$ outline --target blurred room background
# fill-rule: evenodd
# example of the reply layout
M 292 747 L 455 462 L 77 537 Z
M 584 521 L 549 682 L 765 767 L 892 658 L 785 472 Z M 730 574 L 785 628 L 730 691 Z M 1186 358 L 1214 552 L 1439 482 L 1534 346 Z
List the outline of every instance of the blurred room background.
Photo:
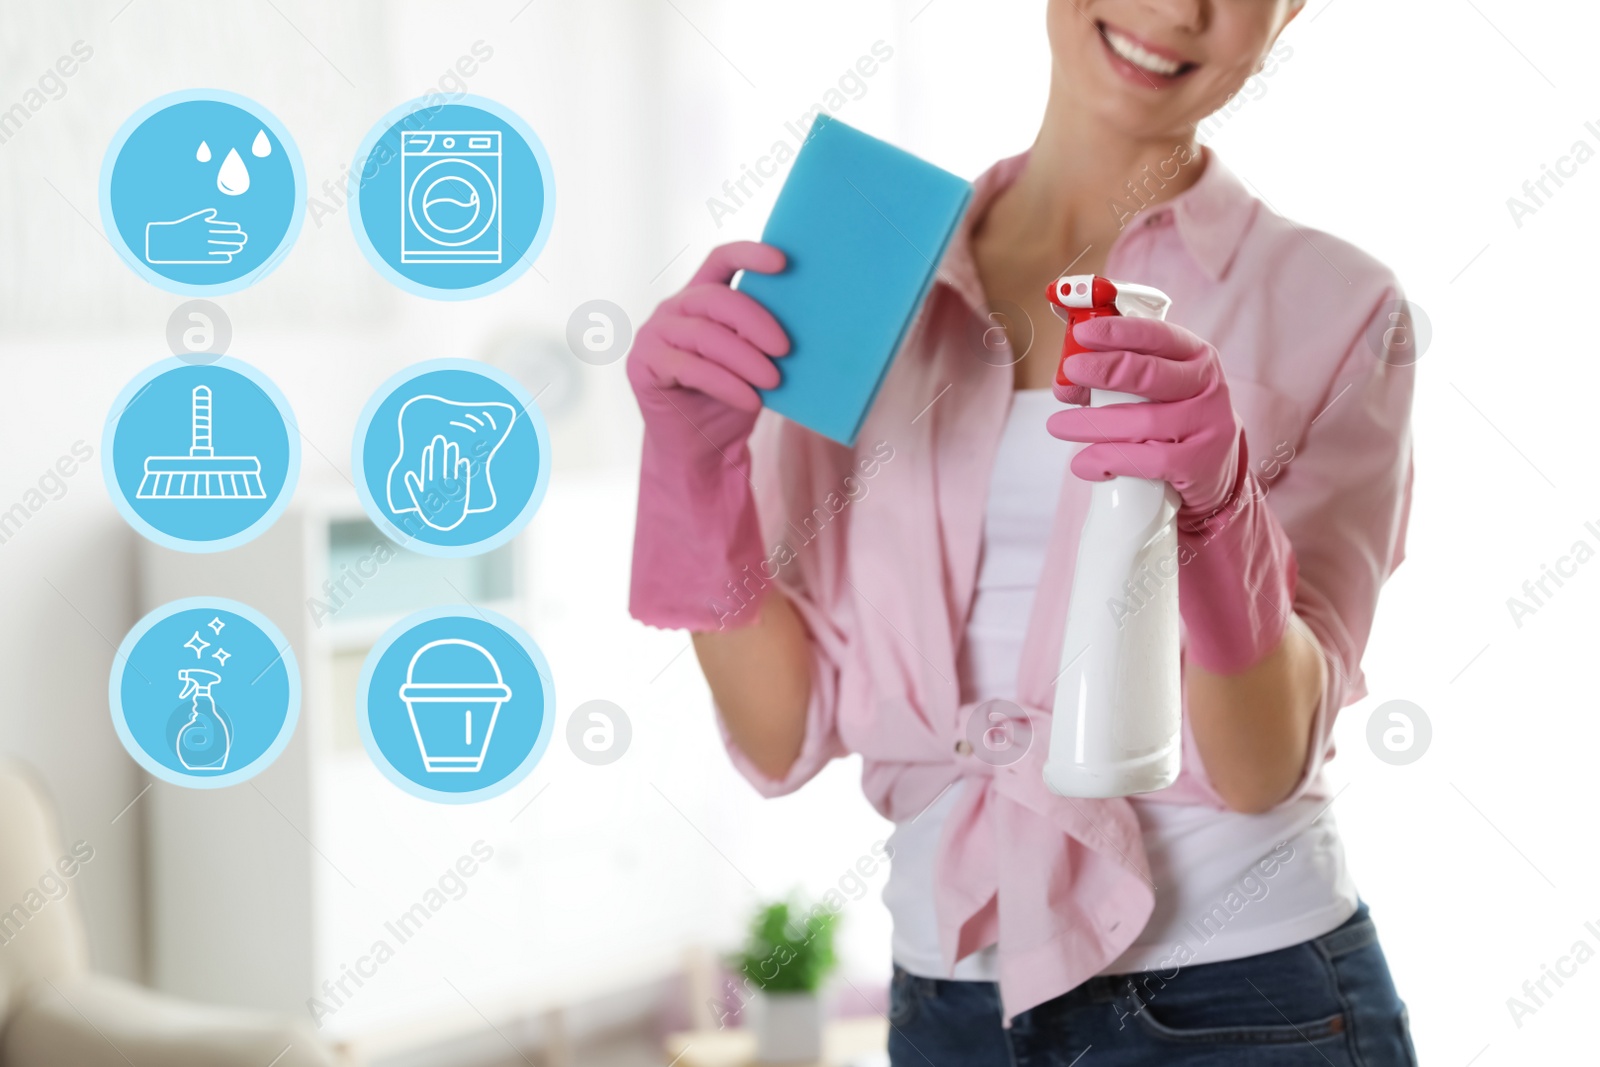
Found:
M 192 1001 L 280 1012 L 365 1060 L 388 1064 L 667 1063 L 665 1035 L 707 1025 L 723 958 L 762 899 L 840 893 L 840 967 L 826 993 L 836 1016 L 876 1019 L 890 968 L 882 870 L 858 872 L 890 828 L 859 796 L 859 760 L 841 760 L 795 797 L 763 803 L 727 764 L 686 635 L 645 629 L 626 616 L 626 589 L 640 425 L 619 362 L 592 367 L 566 348 L 568 315 L 591 298 L 619 303 L 637 326 L 720 242 L 759 235 L 777 180 L 729 212 L 725 189 L 818 106 L 968 178 L 1031 143 L 1050 74 L 1041 0 L 818 0 L 802 4 L 716 0 L 511 0 L 471 3 L 117 0 L 66 4 L 0 1 L 0 110 L 12 106 L 78 41 L 93 52 L 0 140 L 0 511 L 25 505 L 0 542 L 0 748 L 41 780 L 65 840 L 93 848 L 61 904 L 81 913 L 94 970 Z M 1600 548 L 1592 406 L 1600 385 L 1590 313 L 1600 166 L 1569 165 L 1530 214 L 1506 205 L 1581 141 L 1600 149 L 1593 41 L 1600 17 L 1586 5 L 1315 0 L 1284 36 L 1292 51 L 1205 126 L 1205 138 L 1275 211 L 1358 244 L 1395 267 L 1431 327 L 1416 399 L 1417 484 L 1407 560 L 1386 591 L 1366 661 L 1372 696 L 1342 713 L 1331 772 L 1354 875 L 1380 926 L 1424 1062 L 1450 1065 L 1567 1062 L 1588 1043 L 1600 967 L 1584 968 L 1520 1020 L 1506 1003 L 1581 939 L 1600 948 L 1600 866 L 1589 840 L 1598 703 L 1589 670 L 1600 633 L 1600 567 L 1578 567 L 1534 614 L 1514 619 L 1506 603 L 1582 540 Z M 284 122 L 303 152 L 313 205 L 297 245 L 269 278 L 220 302 L 233 326 L 229 352 L 270 374 L 294 406 L 304 438 L 303 476 L 291 511 L 256 544 L 210 557 L 179 556 L 141 542 L 110 506 L 97 463 L 107 406 L 129 378 L 167 353 L 167 319 L 181 301 L 136 277 L 103 238 L 96 193 L 105 145 L 135 108 L 165 92 L 218 87 L 256 99 Z M 524 536 L 477 562 L 398 557 L 326 619 L 311 608 L 323 582 L 377 543 L 349 484 L 350 433 L 376 385 L 408 363 L 446 355 L 486 359 L 536 392 L 552 426 L 555 469 L 546 503 Z M 545 140 L 557 176 L 555 231 L 533 270 L 498 295 L 461 303 L 432 302 L 392 288 L 360 256 L 341 202 L 355 147 L 376 120 L 405 99 L 461 88 L 508 104 Z M 354 727 L 353 682 L 370 641 L 402 613 L 451 599 L 452 586 L 523 621 L 551 661 L 560 707 L 555 741 L 532 777 L 501 798 L 462 807 L 435 806 L 401 793 L 373 770 Z M 106 684 L 116 643 L 155 604 L 203 591 L 251 602 L 290 636 L 305 677 L 305 712 L 290 750 L 255 781 L 212 796 L 152 781 L 125 755 L 108 721 Z M 478 841 L 494 855 L 434 919 L 324 1019 L 306 1007 Z M 632 747 L 608 767 L 581 763 L 563 741 L 572 709 L 594 698 L 616 702 L 632 721 Z M 1413 701 L 1431 721 L 1430 750 L 1404 767 L 1381 761 L 1366 741 L 1369 716 L 1389 700 Z M 44 477 L 81 440 L 97 457 L 68 479 Z

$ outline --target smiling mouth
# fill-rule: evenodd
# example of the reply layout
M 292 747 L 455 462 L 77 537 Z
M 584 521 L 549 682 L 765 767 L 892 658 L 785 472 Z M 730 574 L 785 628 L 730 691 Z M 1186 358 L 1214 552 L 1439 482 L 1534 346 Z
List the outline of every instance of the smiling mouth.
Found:
M 1199 64 L 1153 51 L 1134 38 L 1103 22 L 1098 22 L 1097 26 L 1105 46 L 1112 55 L 1128 64 L 1140 72 L 1167 80 L 1180 78 L 1197 68 Z

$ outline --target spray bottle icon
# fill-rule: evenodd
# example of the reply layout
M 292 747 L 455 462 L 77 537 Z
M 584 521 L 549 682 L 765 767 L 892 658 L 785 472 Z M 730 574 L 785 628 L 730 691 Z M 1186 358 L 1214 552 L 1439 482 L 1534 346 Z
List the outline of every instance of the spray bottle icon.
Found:
M 231 750 L 231 738 L 228 726 L 219 713 L 212 697 L 211 688 L 222 681 L 221 675 L 198 667 L 178 670 L 178 676 L 184 687 L 178 697 L 191 699 L 190 719 L 179 729 L 176 740 L 176 752 L 181 765 L 188 770 L 224 770 Z

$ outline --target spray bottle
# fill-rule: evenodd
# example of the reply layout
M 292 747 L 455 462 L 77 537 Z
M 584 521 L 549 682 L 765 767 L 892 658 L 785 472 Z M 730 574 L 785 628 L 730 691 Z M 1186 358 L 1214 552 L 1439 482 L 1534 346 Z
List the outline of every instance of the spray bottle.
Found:
M 228 725 L 218 712 L 210 688 L 222 681 L 221 675 L 199 667 L 178 670 L 178 676 L 184 687 L 178 697 L 191 699 L 190 718 L 179 730 L 176 739 L 176 753 L 182 766 L 189 770 L 221 770 L 225 768 L 231 748 L 231 738 Z
M 1055 693 L 1051 738 L 1043 776 L 1051 792 L 1066 797 L 1117 797 L 1163 789 L 1177 779 L 1181 754 L 1181 703 L 1176 518 L 1180 498 L 1166 482 L 1119 476 L 1093 485 L 1088 513 L 1080 537 Z M 1164 318 L 1171 300 L 1159 290 L 1091 275 L 1065 275 L 1050 285 L 1047 295 L 1053 311 L 1069 325 L 1055 382 L 1066 387 L 1065 360 L 1084 349 L 1074 341 L 1072 329 L 1078 322 L 1105 316 Z M 1138 395 L 1091 389 L 1090 407 L 1146 401 Z

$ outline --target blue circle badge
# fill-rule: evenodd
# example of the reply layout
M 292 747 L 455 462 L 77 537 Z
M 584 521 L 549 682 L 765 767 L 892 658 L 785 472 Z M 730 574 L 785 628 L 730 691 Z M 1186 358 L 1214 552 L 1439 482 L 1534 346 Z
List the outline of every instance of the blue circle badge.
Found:
M 413 614 L 386 632 L 365 660 L 359 681 L 357 713 L 362 739 L 375 764 L 389 779 L 414 796 L 446 803 L 474 802 L 504 793 L 528 775 L 543 755 L 553 730 L 554 694 L 548 665 L 538 647 L 515 623 L 495 613 L 470 609 L 438 609 Z
M 144 536 L 165 547 L 194 552 L 215 552 L 249 541 L 266 529 L 287 506 L 300 470 L 299 434 L 286 400 L 264 375 L 238 360 L 220 356 L 215 362 L 198 366 L 174 357 L 152 366 L 133 380 L 114 401 L 103 436 L 101 461 L 108 492 L 123 517 Z
M 246 288 L 276 266 L 292 245 L 301 227 L 307 187 L 302 161 L 284 126 L 270 113 L 248 98 L 217 90 L 197 90 L 165 95 L 137 111 L 114 136 L 101 169 L 100 206 L 106 234 L 122 257 L 149 282 L 172 292 L 195 297 L 226 293 Z
M 554 214 L 554 185 L 549 157 L 534 131 L 508 108 L 479 96 L 463 95 L 448 103 L 409 102 L 386 115 L 359 146 L 354 165 L 357 190 L 350 200 L 352 225 L 358 242 L 373 265 L 394 284 L 421 296 L 453 300 L 475 298 L 504 288 L 531 266 L 548 238 Z
M 288 744 L 299 716 L 300 684 L 295 657 L 282 633 L 262 615 L 238 602 L 210 597 L 179 600 L 151 612 L 132 629 L 118 648 L 109 685 L 111 714 L 117 734 L 130 755 L 150 773 L 167 782 L 194 788 L 219 788 L 250 779 L 271 764 Z
M 369 516 L 393 541 L 422 554 L 444 557 L 474 556 L 506 542 L 530 521 L 544 495 L 550 472 L 550 437 L 541 411 L 520 384 L 499 370 L 469 360 L 447 359 L 419 363 L 387 381 L 367 403 L 357 424 L 352 462 L 358 493 Z

